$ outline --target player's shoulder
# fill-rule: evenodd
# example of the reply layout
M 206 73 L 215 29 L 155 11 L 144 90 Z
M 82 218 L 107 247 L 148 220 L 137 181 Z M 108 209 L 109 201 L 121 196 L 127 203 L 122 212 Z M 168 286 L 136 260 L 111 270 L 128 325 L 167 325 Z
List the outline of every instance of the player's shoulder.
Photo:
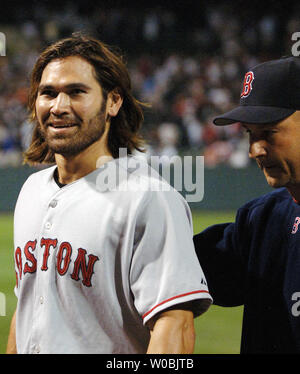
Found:
M 171 185 L 167 180 L 163 178 L 156 168 L 149 164 L 146 158 L 139 156 L 130 156 L 122 158 L 116 160 L 116 164 L 121 171 L 119 174 L 119 182 L 120 186 L 126 185 L 127 189 L 132 191 L 140 192 L 145 195 L 151 194 L 151 192 L 168 192 L 172 194 L 177 196 L 181 196 Z
M 248 215 L 255 216 L 268 213 L 268 215 L 274 214 L 282 210 L 286 210 L 287 206 L 291 206 L 293 203 L 292 197 L 286 188 L 279 188 L 275 190 L 260 196 L 256 198 L 251 200 L 245 204 L 239 209 L 239 213 L 247 213 Z
M 138 157 L 130 157 L 129 160 L 129 170 L 131 170 L 131 163 L 134 162 L 137 167 L 134 172 L 129 174 L 129 184 L 136 187 L 140 187 L 144 195 L 145 199 L 153 199 L 176 200 L 185 203 L 186 201 L 182 195 L 171 185 L 169 180 L 165 179 L 159 172 L 158 169 L 151 164 L 148 163 L 146 159 Z M 166 173 L 167 177 L 171 173 Z M 170 168 L 170 165 L 165 166 Z
M 32 174 L 31 173 L 27 179 L 27 181 L 38 180 L 48 179 L 53 176 L 54 171 L 57 166 L 56 165 L 52 165 L 44 168 L 43 169 L 34 171 Z
M 128 191 L 127 196 L 130 200 L 130 195 L 135 201 L 139 201 L 142 206 L 156 202 L 158 204 L 165 202 L 169 205 L 175 204 L 186 205 L 186 201 L 182 195 L 173 187 L 171 185 L 168 180 L 164 179 L 158 171 L 158 170 L 148 163 L 148 161 L 145 157 L 127 156 L 114 160 L 110 165 L 112 174 L 107 172 L 108 177 L 115 174 L 116 172 L 118 181 L 116 187 L 116 191 Z M 105 173 L 102 178 L 105 176 Z
M 275 204 L 283 202 L 288 202 L 292 200 L 292 198 L 290 194 L 287 190 L 286 188 L 279 188 L 275 190 L 270 192 L 269 192 L 251 200 L 242 207 L 247 208 L 254 208 L 258 206 L 266 204 L 266 203 L 271 204 Z
M 28 176 L 23 185 L 22 189 L 23 189 L 29 186 L 38 184 L 41 185 L 44 183 L 48 182 L 52 178 L 56 165 L 48 167 L 47 167 L 40 170 L 37 170 Z

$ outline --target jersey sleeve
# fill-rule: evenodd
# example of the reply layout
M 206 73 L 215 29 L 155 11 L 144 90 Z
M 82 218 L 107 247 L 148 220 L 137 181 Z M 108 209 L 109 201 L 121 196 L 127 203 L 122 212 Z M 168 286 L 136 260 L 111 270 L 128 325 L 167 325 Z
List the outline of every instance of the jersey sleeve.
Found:
M 210 226 L 202 232 L 194 236 L 194 242 L 197 256 L 205 274 L 211 294 L 216 305 L 230 307 L 244 304 L 245 281 L 246 271 L 246 256 L 248 243 L 250 243 L 249 231 L 247 229 L 247 212 L 243 210 L 239 210 L 235 223 L 227 223 Z
M 152 191 L 150 198 L 137 215 L 137 224 L 135 244 L 132 260 L 130 276 L 131 289 L 134 297 L 135 306 L 145 323 L 157 313 L 178 304 L 190 302 L 189 305 L 195 316 L 200 315 L 208 308 L 212 300 L 207 287 L 206 280 L 196 255 L 193 243 L 193 234 L 190 210 L 187 204 L 175 191 L 159 192 Z

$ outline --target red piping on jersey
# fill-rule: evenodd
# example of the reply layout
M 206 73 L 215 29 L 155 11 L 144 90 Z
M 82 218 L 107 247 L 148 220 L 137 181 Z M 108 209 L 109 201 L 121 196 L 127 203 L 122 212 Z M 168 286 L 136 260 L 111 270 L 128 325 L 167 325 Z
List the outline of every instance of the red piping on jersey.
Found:
M 178 298 L 186 296 L 193 294 L 200 293 L 209 293 L 208 291 L 204 290 L 197 290 L 199 291 L 194 291 L 187 293 L 172 297 L 158 304 L 151 309 L 142 316 L 143 319 L 155 309 L 163 304 L 175 299 Z

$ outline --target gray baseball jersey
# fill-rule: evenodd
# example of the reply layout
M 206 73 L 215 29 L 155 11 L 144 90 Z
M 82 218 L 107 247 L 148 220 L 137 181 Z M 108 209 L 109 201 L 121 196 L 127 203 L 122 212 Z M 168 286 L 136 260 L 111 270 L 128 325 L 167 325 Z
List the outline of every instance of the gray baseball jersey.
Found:
M 60 188 L 54 180 L 55 165 L 31 175 L 22 187 L 15 209 L 14 232 L 16 283 L 15 292 L 18 297 L 16 327 L 17 353 L 146 353 L 150 335 L 146 323 L 157 313 L 177 304 L 191 301 L 195 317 L 206 310 L 212 299 L 208 292 L 205 278 L 194 251 L 191 212 L 184 198 L 166 183 L 149 174 L 148 166 L 133 168 L 127 162 L 135 158 L 123 158 L 109 162 L 88 175 Z

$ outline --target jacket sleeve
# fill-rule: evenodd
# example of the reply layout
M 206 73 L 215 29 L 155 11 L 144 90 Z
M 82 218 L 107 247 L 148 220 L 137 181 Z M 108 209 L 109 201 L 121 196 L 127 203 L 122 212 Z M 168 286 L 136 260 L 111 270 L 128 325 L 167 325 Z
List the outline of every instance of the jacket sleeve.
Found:
M 249 240 L 249 232 L 247 229 L 246 218 L 242 211 L 239 210 L 235 223 L 227 223 L 214 225 L 209 227 L 202 232 L 194 236 L 194 243 L 197 256 L 207 280 L 209 291 L 216 305 L 228 307 L 242 305 L 244 302 L 245 278 L 246 271 L 245 256 Z

